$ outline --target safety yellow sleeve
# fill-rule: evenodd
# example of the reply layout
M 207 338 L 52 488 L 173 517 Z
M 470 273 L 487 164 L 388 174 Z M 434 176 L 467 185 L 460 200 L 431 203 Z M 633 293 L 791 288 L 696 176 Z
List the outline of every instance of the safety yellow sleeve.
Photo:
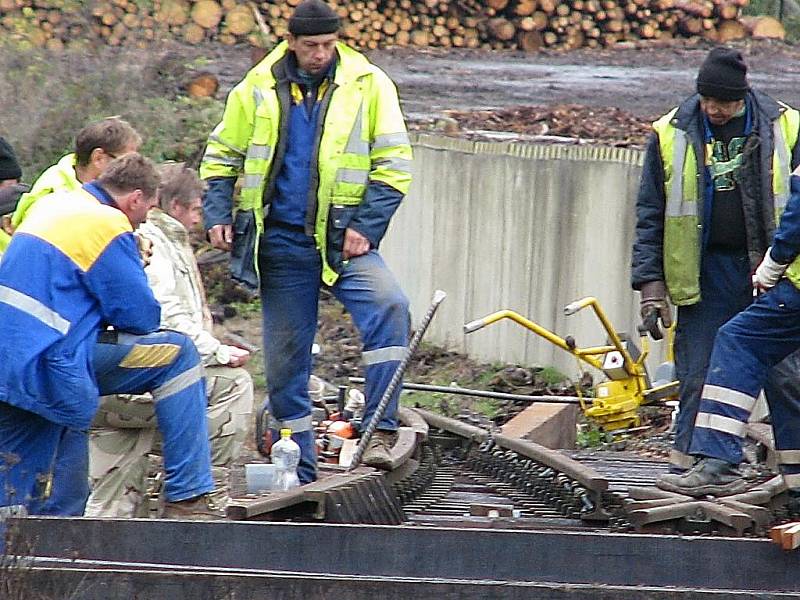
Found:
M 371 148 L 370 153 L 371 165 L 370 180 L 383 182 L 404 194 L 408 193 L 411 181 L 411 166 L 413 155 L 396 88 L 390 78 L 382 71 L 376 68 L 372 78 L 373 84 L 372 88 L 370 112 L 370 134 Z
M 60 159 L 57 163 L 44 171 L 36 180 L 29 191 L 21 196 L 11 220 L 13 228 L 18 228 L 33 205 L 41 198 L 58 191 L 73 191 L 81 188 L 81 183 L 78 179 L 75 170 L 75 154 L 68 154 Z
M 255 104 L 252 85 L 245 79 L 234 88 L 229 94 L 221 122 L 216 126 L 209 137 L 206 149 L 200 167 L 200 178 L 205 179 L 217 177 L 236 177 L 243 171 L 247 148 L 252 130 L 255 110 Z
M 14 228 L 18 227 L 34 204 L 40 199 L 54 192 L 53 187 L 49 186 L 41 187 L 37 190 L 34 188 L 21 196 L 16 209 L 12 216 L 11 223 Z

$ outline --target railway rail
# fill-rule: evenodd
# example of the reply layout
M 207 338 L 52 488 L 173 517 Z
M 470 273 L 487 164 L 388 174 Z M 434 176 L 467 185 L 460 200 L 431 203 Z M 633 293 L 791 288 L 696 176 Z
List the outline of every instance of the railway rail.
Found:
M 694 498 L 660 490 L 654 486 L 655 478 L 668 470 L 666 462 L 632 452 L 552 450 L 526 440 L 510 437 L 422 410 L 401 409 L 401 427 L 393 452 L 394 469 L 386 475 L 365 467 L 349 472 L 332 467 L 325 467 L 320 481 L 286 493 L 234 500 L 228 508 L 228 518 L 237 519 L 320 521 L 332 523 L 417 524 L 463 527 L 555 528 L 576 529 L 591 527 L 617 532 L 684 533 L 765 537 L 770 526 L 785 520 L 785 490 L 780 477 L 756 476 L 748 492 L 723 498 Z M 761 442 L 768 442 L 761 431 Z
M 797 597 L 800 587 L 794 575 L 800 566 L 800 553 L 784 552 L 766 538 L 766 528 L 780 520 L 783 489 L 779 479 L 761 475 L 747 493 L 725 498 L 688 498 L 656 489 L 653 479 L 666 469 L 666 463 L 630 452 L 553 450 L 424 411 L 404 409 L 398 414 L 402 424 L 393 452 L 395 468 L 386 474 L 363 466 L 351 471 L 323 464 L 321 480 L 289 492 L 234 499 L 228 509 L 229 521 L 199 522 L 99 519 L 27 518 L 10 520 L 35 586 L 84 586 L 82 594 L 67 596 L 87 600 L 137 597 L 148 600 L 187 597 L 211 600 L 255 597 L 267 587 L 282 598 L 323 599 L 340 592 L 353 599 L 396 598 L 503 598 L 661 600 L 678 598 L 772 600 Z

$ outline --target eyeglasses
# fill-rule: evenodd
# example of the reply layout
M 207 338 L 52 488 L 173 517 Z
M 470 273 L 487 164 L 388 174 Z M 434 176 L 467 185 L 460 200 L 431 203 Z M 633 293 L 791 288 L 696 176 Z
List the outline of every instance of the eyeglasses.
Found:
M 722 100 L 710 97 L 701 96 L 701 103 L 707 107 L 712 107 L 722 111 L 729 112 L 738 110 L 742 104 L 744 100 Z

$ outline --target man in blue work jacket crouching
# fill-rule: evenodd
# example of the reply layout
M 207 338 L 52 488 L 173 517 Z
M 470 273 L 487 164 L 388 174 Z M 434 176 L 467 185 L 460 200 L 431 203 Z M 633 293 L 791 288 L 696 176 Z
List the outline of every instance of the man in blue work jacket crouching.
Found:
M 0 426 L 0 507 L 22 507 L 31 514 L 82 515 L 88 492 L 88 452 L 87 431 L 97 409 L 99 394 L 151 392 L 156 399 L 157 420 L 164 437 L 166 516 L 209 517 L 218 514 L 208 505 L 206 494 L 213 489 L 205 412 L 205 386 L 198 352 L 186 335 L 160 330 L 160 307 L 149 287 L 133 231 L 155 203 L 158 178 L 153 163 L 136 153 L 117 158 L 100 178 L 71 193 L 51 195 L 40 200 L 14 234 L 0 265 Z M 67 473 L 53 479 L 53 468 L 62 453 L 73 457 Z M 55 504 L 46 502 L 51 496 L 60 500 Z

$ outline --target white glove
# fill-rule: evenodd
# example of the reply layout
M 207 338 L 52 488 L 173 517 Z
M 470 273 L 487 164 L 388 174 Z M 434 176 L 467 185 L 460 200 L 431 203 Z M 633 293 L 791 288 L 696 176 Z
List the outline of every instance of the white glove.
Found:
M 217 349 L 215 353 L 215 360 L 221 365 L 225 365 L 235 367 L 243 366 L 249 358 L 251 352 L 234 346 L 221 344 Z
M 775 261 L 771 256 L 771 246 L 767 251 L 762 261 L 756 270 L 752 277 L 752 283 L 754 288 L 760 292 L 766 291 L 774 287 L 781 278 L 789 264 L 781 264 Z

